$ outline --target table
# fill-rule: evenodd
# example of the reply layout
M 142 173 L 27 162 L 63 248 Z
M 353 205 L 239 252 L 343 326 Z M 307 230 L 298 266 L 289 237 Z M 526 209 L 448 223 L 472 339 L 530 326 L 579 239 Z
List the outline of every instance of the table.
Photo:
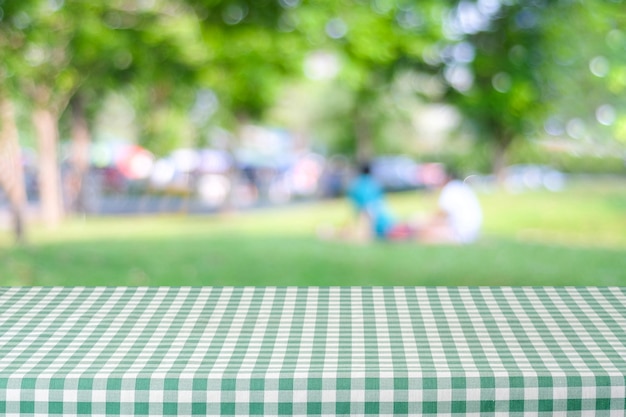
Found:
M 579 287 L 234 287 L 71 287 L 0 287 L 0 416 L 67 415 L 269 415 L 443 415 L 624 416 L 626 408 L 626 288 Z

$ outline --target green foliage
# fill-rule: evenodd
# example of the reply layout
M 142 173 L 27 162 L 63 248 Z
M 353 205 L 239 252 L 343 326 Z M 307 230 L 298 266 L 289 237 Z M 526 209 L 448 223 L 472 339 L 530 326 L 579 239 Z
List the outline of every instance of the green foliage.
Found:
M 60 112 L 75 93 L 91 99 L 92 118 L 100 98 L 115 90 L 132 98 L 145 136 L 142 140 L 159 152 L 182 144 L 173 133 L 178 123 L 185 132 L 190 122 L 186 119 L 199 89 L 215 92 L 220 110 L 206 116 L 204 124 L 219 123 L 232 126 L 244 120 L 264 118 L 285 86 L 300 82 L 305 76 L 302 63 L 313 53 L 323 51 L 339 59 L 339 73 L 323 87 L 331 86 L 323 104 L 314 108 L 307 129 L 310 137 L 321 137 L 330 149 L 356 154 L 365 146 L 373 153 L 399 151 L 414 139 L 408 117 L 414 102 L 440 100 L 459 108 L 467 120 L 462 126 L 464 135 L 503 151 L 517 142 L 549 135 L 605 145 L 612 142 L 626 144 L 626 31 L 626 18 L 621 1 L 506 1 L 494 2 L 425 0 L 418 2 L 395 0 L 162 0 L 151 2 L 136 0 L 21 0 L 0 2 L 0 89 L 32 104 L 36 99 Z M 427 92 L 421 87 L 401 82 L 406 75 L 429 77 L 445 92 Z
M 292 28 L 285 26 L 290 20 L 290 10 L 281 6 L 279 2 L 262 0 L 260 1 L 188 1 L 194 8 L 199 19 L 202 43 L 209 54 L 209 59 L 201 74 L 201 81 L 204 87 L 210 88 L 217 92 L 222 105 L 233 113 L 258 118 L 274 101 L 281 83 L 292 74 L 299 73 L 302 59 L 305 49 L 305 39 L 291 33 Z
M 622 29 L 625 17 L 620 2 L 593 1 L 581 2 L 573 1 L 531 2 L 512 1 L 500 3 L 491 10 L 484 10 L 470 2 L 460 2 L 448 22 L 448 42 L 438 47 L 444 68 L 443 75 L 451 87 L 445 99 L 456 105 L 466 117 L 464 132 L 471 131 L 476 138 L 492 144 L 501 154 L 516 143 L 549 135 L 605 145 L 616 139 L 620 140 L 626 132 L 619 112 L 626 104 L 623 92 L 626 81 L 622 76 L 626 63 L 624 52 L 626 41 Z M 483 21 L 467 19 L 468 13 L 481 16 Z M 512 148 L 508 155 L 513 159 L 517 159 Z
M 439 22 L 443 9 L 438 2 L 425 1 L 420 3 L 381 1 L 372 2 L 356 1 L 339 2 L 329 0 L 304 4 L 296 9 L 300 30 L 307 36 L 313 49 L 324 49 L 334 52 L 339 58 L 342 66 L 337 78 L 337 88 L 349 92 L 352 96 L 351 105 L 335 117 L 341 117 L 346 128 L 337 136 L 338 148 L 349 150 L 360 158 L 370 157 L 372 153 L 385 151 L 389 142 L 385 136 L 387 122 L 392 119 L 396 109 L 388 107 L 387 98 L 397 76 L 408 69 L 414 71 L 423 67 L 422 55 L 427 47 L 441 36 Z
M 547 124 L 549 132 L 555 136 L 569 136 L 575 140 L 591 142 L 603 146 L 616 140 L 625 144 L 626 133 L 624 129 L 623 110 L 626 105 L 626 54 L 626 35 L 623 30 L 626 23 L 626 17 L 621 2 L 605 1 L 594 2 L 560 2 L 547 17 L 546 31 L 549 38 L 551 54 L 549 64 L 544 69 L 546 78 L 549 83 L 545 93 L 550 104 Z
M 456 19 L 450 22 L 451 30 L 458 32 L 457 41 L 447 46 L 442 53 L 445 63 L 445 77 L 452 87 L 447 97 L 459 108 L 476 129 L 476 137 L 506 148 L 512 141 L 525 136 L 531 123 L 544 114 L 545 103 L 542 98 L 540 79 L 540 69 L 543 62 L 544 35 L 543 14 L 547 6 L 542 3 L 527 3 L 510 2 L 501 4 L 493 13 L 481 14 L 483 21 L 481 28 L 465 27 L 463 23 L 466 3 L 461 3 L 456 10 Z
M 157 156 L 165 156 L 177 148 L 184 147 L 191 147 L 197 144 L 192 143 L 194 136 L 193 132 L 188 120 L 187 114 L 174 107 L 164 107 L 157 109 L 153 109 L 148 115 L 143 117 L 142 120 L 145 124 L 139 144 L 150 150 Z

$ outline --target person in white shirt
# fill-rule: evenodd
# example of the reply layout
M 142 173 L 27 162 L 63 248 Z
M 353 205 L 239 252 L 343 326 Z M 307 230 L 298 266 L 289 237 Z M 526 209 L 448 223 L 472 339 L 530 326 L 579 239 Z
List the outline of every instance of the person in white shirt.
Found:
M 483 219 L 482 209 L 478 199 L 471 187 L 458 178 L 455 174 L 451 173 L 447 178 L 438 198 L 438 211 L 434 218 L 425 224 L 421 225 L 417 234 L 418 240 L 433 243 L 452 243 L 465 244 L 473 242 L 479 237 Z

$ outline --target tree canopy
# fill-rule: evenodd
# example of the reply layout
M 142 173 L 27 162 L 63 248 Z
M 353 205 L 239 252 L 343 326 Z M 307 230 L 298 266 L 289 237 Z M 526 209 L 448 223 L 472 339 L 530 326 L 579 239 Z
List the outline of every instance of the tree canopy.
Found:
M 623 3 L 619 0 L 559 1 L 481 0 L 434 1 L 370 0 L 110 0 L 26 0 L 0 2 L 0 90 L 12 100 L 49 111 L 58 121 L 68 104 L 80 97 L 94 113 L 108 93 L 118 91 L 132 99 L 141 129 L 140 142 L 160 154 L 182 144 L 175 133 L 183 123 L 194 123 L 201 129 L 211 122 L 234 125 L 249 118 L 261 120 L 285 86 L 306 78 L 329 77 L 328 109 L 338 109 L 330 115 L 344 128 L 334 130 L 352 145 L 343 149 L 368 158 L 387 140 L 382 126 L 403 111 L 404 102 L 390 101 L 399 92 L 423 102 L 439 102 L 455 107 L 465 118 L 464 131 L 493 146 L 495 170 L 504 164 L 502 157 L 513 142 L 528 138 L 561 137 L 592 143 L 626 143 L 626 121 L 623 110 L 626 67 Z M 407 74 L 436 86 L 432 90 L 402 81 Z M 330 122 L 328 117 L 316 117 L 319 123 Z

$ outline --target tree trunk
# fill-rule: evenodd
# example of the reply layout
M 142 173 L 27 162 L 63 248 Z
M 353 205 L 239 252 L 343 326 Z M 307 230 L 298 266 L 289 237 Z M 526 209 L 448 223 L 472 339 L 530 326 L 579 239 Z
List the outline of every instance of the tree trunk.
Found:
M 363 163 L 371 160 L 373 156 L 372 141 L 371 133 L 369 129 L 369 124 L 367 118 L 362 115 L 358 115 L 354 121 L 355 125 L 356 151 L 356 157 L 358 162 Z
M 9 201 L 13 227 L 14 239 L 16 243 L 20 244 L 25 241 L 25 225 L 24 216 L 26 205 L 26 195 L 23 168 L 21 160 L 21 153 L 13 106 L 10 101 L 0 96 L 0 188 L 4 189 Z
M 367 92 L 362 91 L 357 96 L 357 101 L 354 108 L 353 117 L 355 141 L 355 148 L 357 163 L 363 163 L 368 162 L 374 157 L 373 140 L 371 130 L 371 120 L 368 111 L 369 101 Z
M 89 167 L 89 163 L 91 138 L 85 113 L 84 102 L 81 96 L 77 95 L 71 102 L 72 116 L 71 136 L 72 140 L 70 159 L 70 169 L 65 179 L 66 184 L 68 207 L 72 212 L 84 213 L 87 211 L 84 186 L 85 180 Z
M 11 207 L 11 213 L 13 230 L 14 240 L 17 245 L 21 245 L 26 242 L 25 209 L 24 211 L 25 204 L 20 205 L 12 204 Z
M 58 120 L 50 110 L 41 107 L 35 110 L 32 117 L 38 140 L 38 163 L 39 169 L 38 178 L 41 218 L 44 224 L 49 227 L 57 227 L 63 216 L 63 207 L 60 183 L 60 173 L 58 163 L 57 147 L 58 139 Z
M 504 141 L 496 141 L 494 144 L 493 156 L 492 161 L 492 167 L 493 173 L 496 179 L 496 182 L 499 187 L 504 187 L 506 179 L 507 155 L 507 151 L 510 141 L 506 140 Z

